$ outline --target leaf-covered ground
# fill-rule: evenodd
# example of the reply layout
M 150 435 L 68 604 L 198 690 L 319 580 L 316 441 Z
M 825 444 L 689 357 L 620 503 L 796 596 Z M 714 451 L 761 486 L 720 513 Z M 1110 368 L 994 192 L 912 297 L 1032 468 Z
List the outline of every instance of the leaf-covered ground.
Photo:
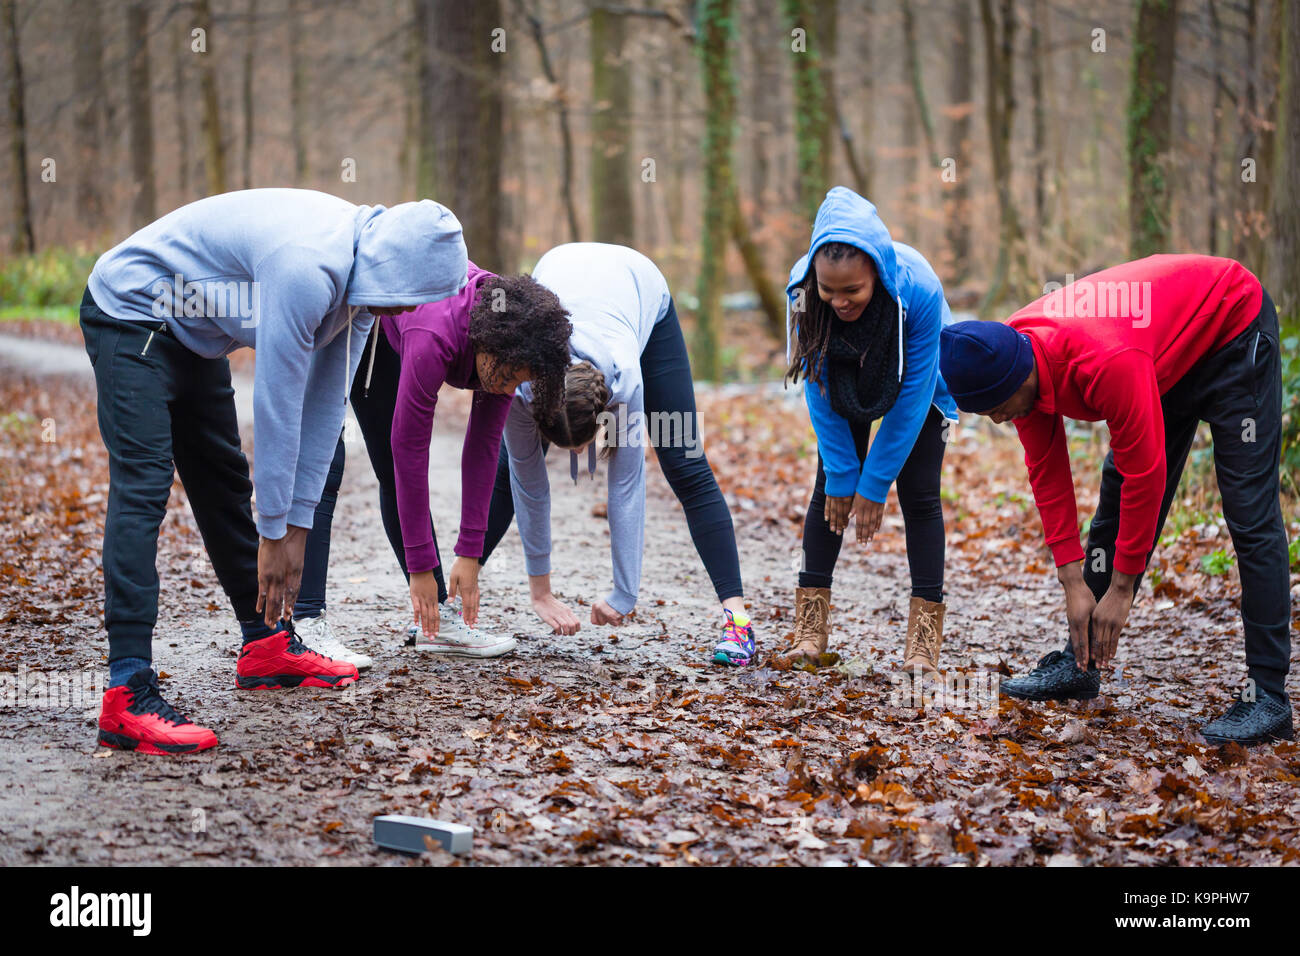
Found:
M 345 640 L 373 654 L 377 665 L 351 690 L 239 694 L 232 686 L 237 634 L 177 485 L 159 550 L 164 595 L 154 655 L 169 699 L 220 734 L 216 751 L 172 761 L 96 749 L 93 709 L 0 706 L 0 863 L 697 863 L 1144 864 L 1293 863 L 1300 859 L 1300 749 L 1292 744 L 1246 750 L 1207 748 L 1194 723 L 1223 709 L 1243 674 L 1236 578 L 1226 533 L 1189 498 L 1155 559 L 1157 586 L 1144 585 L 1101 699 L 1087 704 L 1037 705 L 933 696 L 906 708 L 889 668 L 900 656 L 908 597 L 901 519 L 891 500 L 882 535 L 866 549 L 847 543 L 835 578 L 832 659 L 816 673 L 763 666 L 729 672 L 707 662 L 718 624 L 716 606 L 676 502 L 652 464 L 644 582 L 637 618 L 619 629 L 585 627 L 573 638 L 544 635 L 529 608 L 517 535 L 512 531 L 483 575 L 485 623 L 521 635 L 519 651 L 497 662 L 440 662 L 400 648 L 398 634 L 409 616 L 402 580 L 380 529 L 373 477 L 360 442 L 353 444 L 335 523 L 329 614 Z M 6 362 L 0 356 L 0 676 L 105 672 L 98 555 L 108 482 L 89 373 L 36 375 Z M 949 609 L 944 661 L 951 674 L 1016 673 L 1063 642 L 1062 603 L 1012 434 L 964 427 L 945 459 Z M 790 631 L 800 524 L 816 461 L 801 405 L 777 392 L 721 391 L 700 397 L 710 457 L 733 506 L 749 602 L 763 650 L 778 648 Z M 552 463 L 557 592 L 576 605 L 604 595 L 610 575 L 602 480 L 571 483 L 558 455 Z M 374 850 L 370 819 L 385 812 L 435 816 L 475 827 L 474 851 L 455 860 L 440 851 L 410 860 Z M 458 512 L 458 462 L 465 404 L 450 394 L 434 431 L 434 514 L 450 542 Z M 1097 443 L 1080 442 L 1075 459 L 1082 515 L 1094 504 Z

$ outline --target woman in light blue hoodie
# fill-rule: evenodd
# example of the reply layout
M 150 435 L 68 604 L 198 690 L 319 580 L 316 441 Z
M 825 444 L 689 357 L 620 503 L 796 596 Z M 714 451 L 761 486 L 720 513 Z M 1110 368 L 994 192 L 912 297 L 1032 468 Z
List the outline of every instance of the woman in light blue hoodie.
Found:
M 802 567 L 796 591 L 796 627 L 789 660 L 815 662 L 828 648 L 831 577 L 850 517 L 856 524 L 858 543 L 870 541 L 879 529 L 889 489 L 895 482 L 904 519 L 912 588 L 903 669 L 937 673 L 942 640 L 944 531 L 938 484 L 949 422 L 958 413 L 938 370 L 939 331 L 952 321 L 939 279 L 924 258 L 911 247 L 892 241 L 873 204 L 844 186 L 829 191 L 817 214 L 808 251 L 792 268 L 787 289 L 790 314 L 791 358 L 787 379 L 804 382 L 804 394 L 818 443 L 818 471 L 804 526 Z M 874 421 L 880 422 L 874 440 L 869 441 Z

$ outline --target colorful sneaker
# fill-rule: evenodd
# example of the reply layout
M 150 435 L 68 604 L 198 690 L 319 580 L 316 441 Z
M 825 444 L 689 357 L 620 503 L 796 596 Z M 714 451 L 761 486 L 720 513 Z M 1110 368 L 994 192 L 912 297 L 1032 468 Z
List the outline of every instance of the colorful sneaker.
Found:
M 408 625 L 406 645 L 425 652 L 471 658 L 494 658 L 515 650 L 517 645 L 514 637 L 497 635 L 468 626 L 463 620 L 459 612 L 447 604 L 440 606 L 438 634 L 427 638 L 420 627 L 414 624 Z
M 217 737 L 211 729 L 194 724 L 168 704 L 161 696 L 156 675 L 152 668 L 142 668 L 130 677 L 126 684 L 110 688 L 104 693 L 99 720 L 98 742 L 102 746 L 154 755 L 177 755 L 205 750 L 218 745 Z
M 358 679 L 357 668 L 351 664 L 326 657 L 308 648 L 298 639 L 291 628 L 245 644 L 238 657 L 236 688 L 241 689 L 277 689 L 303 686 L 337 688 L 351 684 Z
M 713 653 L 713 662 L 735 666 L 749 665 L 753 660 L 755 653 L 755 640 L 751 623 L 746 615 L 733 615 L 732 611 L 724 608 L 725 619 L 723 639 L 715 646 Z
M 373 661 L 369 656 L 350 649 L 339 641 L 324 613 L 316 617 L 294 618 L 294 629 L 300 640 L 311 650 L 323 656 L 351 664 L 359 671 L 372 667 Z

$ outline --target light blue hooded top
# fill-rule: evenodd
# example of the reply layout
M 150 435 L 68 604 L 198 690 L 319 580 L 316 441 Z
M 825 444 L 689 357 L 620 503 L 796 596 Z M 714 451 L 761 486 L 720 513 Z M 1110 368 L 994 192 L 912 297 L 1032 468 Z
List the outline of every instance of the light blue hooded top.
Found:
M 855 491 L 867 499 L 882 504 L 909 455 L 932 405 L 948 419 L 957 420 L 957 409 L 939 372 L 939 339 L 941 328 L 953 322 L 939 279 L 924 257 L 911 247 L 892 240 L 874 205 L 847 187 L 837 186 L 828 191 L 815 219 L 809 251 L 792 267 L 786 292 L 790 301 L 807 275 L 818 248 L 830 242 L 842 242 L 860 249 L 872 258 L 882 285 L 896 304 L 900 328 L 897 372 L 903 380 L 895 404 L 881 419 L 864 463 L 859 461 L 849 422 L 833 409 L 820 381 L 804 379 L 804 394 L 826 474 L 825 494 L 834 497 L 850 497 Z
M 386 207 L 359 205 L 321 192 L 296 189 L 258 189 L 220 194 L 182 207 L 143 228 L 99 258 L 87 283 L 96 304 L 111 317 L 165 327 L 184 346 L 204 358 L 218 358 L 246 345 L 257 350 L 254 380 L 254 483 L 260 535 L 274 540 L 284 536 L 288 524 L 310 529 L 342 427 L 348 393 L 373 321 L 366 306 L 412 306 L 454 295 L 466 284 L 467 256 L 460 223 L 447 208 L 428 200 Z

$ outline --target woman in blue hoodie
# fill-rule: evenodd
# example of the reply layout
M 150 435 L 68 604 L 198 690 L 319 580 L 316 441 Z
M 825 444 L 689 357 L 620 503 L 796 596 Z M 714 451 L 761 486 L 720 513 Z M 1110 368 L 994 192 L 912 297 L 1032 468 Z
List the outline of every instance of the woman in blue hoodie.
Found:
M 855 522 L 859 544 L 870 541 L 879 529 L 890 485 L 896 484 L 904 521 L 912 588 L 904 658 L 906 671 L 937 672 L 942 641 L 944 532 L 940 495 L 940 473 L 949 420 L 956 420 L 956 407 L 938 371 L 939 331 L 952 320 L 939 279 L 924 258 L 911 247 L 892 241 L 873 204 L 844 186 L 830 189 L 817 214 L 808 251 L 792 268 L 787 289 L 790 313 L 791 358 L 787 379 L 804 382 L 804 394 L 818 443 L 818 470 L 804 525 L 802 566 L 796 591 L 796 627 L 788 660 L 816 660 L 828 649 L 831 577 L 850 518 Z M 868 450 L 872 424 L 880 423 Z

